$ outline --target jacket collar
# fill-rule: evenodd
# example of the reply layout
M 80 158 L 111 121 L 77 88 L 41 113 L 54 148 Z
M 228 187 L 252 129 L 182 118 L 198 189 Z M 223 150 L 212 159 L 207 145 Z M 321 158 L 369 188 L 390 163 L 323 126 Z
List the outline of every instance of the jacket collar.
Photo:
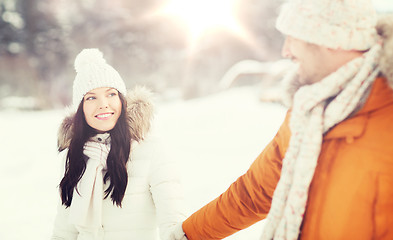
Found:
M 369 114 L 375 111 L 382 109 L 387 106 L 393 104 L 393 89 L 389 87 L 387 79 L 383 77 L 378 77 L 375 81 L 373 85 L 369 96 L 363 107 L 353 116 L 343 121 L 334 127 L 325 135 L 325 139 L 339 138 L 343 138 L 345 137 L 349 139 L 358 137 L 362 135 L 366 127 Z
M 381 77 L 376 79 L 373 85 L 368 98 L 362 108 L 353 116 L 343 121 L 334 127 L 328 132 L 325 135 L 324 139 L 339 138 L 343 138 L 352 139 L 361 136 L 365 130 L 369 114 L 383 108 L 388 105 L 393 104 L 393 29 L 393 15 L 382 15 L 379 20 L 376 28 L 379 35 L 383 41 L 382 51 L 382 55 L 379 61 L 379 66 L 381 70 Z

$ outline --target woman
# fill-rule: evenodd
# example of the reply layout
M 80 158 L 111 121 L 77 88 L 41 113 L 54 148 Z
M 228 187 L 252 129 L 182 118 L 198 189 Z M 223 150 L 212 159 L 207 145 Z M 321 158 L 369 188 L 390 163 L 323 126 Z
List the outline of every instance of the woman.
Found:
M 64 176 L 59 184 L 61 200 L 55 222 L 52 239 L 82 240 L 91 239 L 117 240 L 124 239 L 158 239 L 158 228 L 161 239 L 186 239 L 179 223 L 184 219 L 181 187 L 175 171 L 176 167 L 173 163 L 165 160 L 165 155 L 159 150 L 160 144 L 148 133 L 152 116 L 152 106 L 147 91 L 140 88 L 128 93 L 124 83 L 117 71 L 107 64 L 101 52 L 97 49 L 85 49 L 75 59 L 76 76 L 73 87 L 73 103 L 76 113 L 65 118 L 59 130 L 58 146 L 65 162 Z

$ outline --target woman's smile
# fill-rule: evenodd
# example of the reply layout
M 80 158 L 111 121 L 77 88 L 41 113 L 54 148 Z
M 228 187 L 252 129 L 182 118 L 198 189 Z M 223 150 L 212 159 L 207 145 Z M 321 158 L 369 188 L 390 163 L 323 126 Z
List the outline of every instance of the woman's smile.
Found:
M 95 117 L 100 120 L 107 120 L 111 118 L 114 114 L 113 112 L 111 113 L 105 113 L 97 114 Z

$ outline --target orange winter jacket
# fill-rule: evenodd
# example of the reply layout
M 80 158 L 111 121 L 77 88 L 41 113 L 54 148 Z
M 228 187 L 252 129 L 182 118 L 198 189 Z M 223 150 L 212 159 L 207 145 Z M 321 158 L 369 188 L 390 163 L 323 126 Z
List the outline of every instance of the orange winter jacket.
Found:
M 393 91 L 388 85 L 385 78 L 377 78 L 373 86 L 370 95 L 362 109 L 353 116 L 337 125 L 324 135 L 322 147 L 318 163 L 309 191 L 309 196 L 301 231 L 300 240 L 346 240 L 393 239 Z M 283 124 L 274 138 L 254 162 L 246 173 L 235 181 L 223 194 L 202 208 L 187 219 L 183 224 L 183 228 L 189 240 L 198 240 L 221 239 L 264 219 L 269 211 L 274 191 L 280 177 L 282 161 L 288 147 L 290 135 L 288 114 Z

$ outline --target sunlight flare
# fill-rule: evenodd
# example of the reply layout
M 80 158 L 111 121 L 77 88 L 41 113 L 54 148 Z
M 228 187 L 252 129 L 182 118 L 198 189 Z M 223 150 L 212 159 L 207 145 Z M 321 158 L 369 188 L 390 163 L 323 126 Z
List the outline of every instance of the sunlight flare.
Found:
M 205 31 L 217 28 L 227 29 L 236 33 L 241 33 L 241 28 L 234 15 L 235 0 L 172 0 L 162 9 L 162 13 L 178 17 L 187 24 L 191 35 L 192 39 L 198 39 Z

